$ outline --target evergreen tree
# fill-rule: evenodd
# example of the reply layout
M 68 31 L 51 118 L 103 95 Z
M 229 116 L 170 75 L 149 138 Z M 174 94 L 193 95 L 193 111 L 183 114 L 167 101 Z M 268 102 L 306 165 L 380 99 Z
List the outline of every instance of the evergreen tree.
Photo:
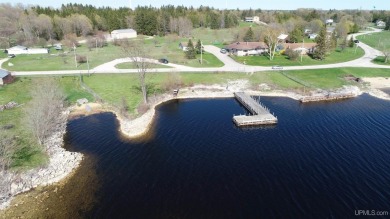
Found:
M 301 28 L 297 27 L 290 33 L 290 41 L 295 43 L 300 42 L 302 42 L 303 38 L 303 30 L 302 32 Z
M 335 48 L 336 50 L 337 44 L 337 37 L 335 31 L 333 31 L 330 39 L 330 49 L 334 50 Z
M 199 54 L 201 53 L 202 49 L 202 45 L 200 39 L 197 41 L 197 43 L 195 47 L 196 53 Z
M 352 48 L 353 46 L 354 48 L 354 42 L 352 36 L 348 42 L 348 46 Z
M 191 38 L 188 42 L 187 49 L 185 53 L 187 59 L 195 59 L 196 57 L 196 52 L 193 44 Z
M 254 34 L 251 27 L 250 27 L 246 33 L 243 39 L 245 42 L 253 42 L 254 40 Z
M 320 31 L 319 35 L 316 37 L 316 41 L 317 45 L 313 54 L 313 58 L 317 59 L 324 60 L 326 55 L 328 51 L 327 51 L 328 49 L 326 41 L 327 36 L 326 35 L 326 27 L 324 24 Z
M 390 15 L 388 18 L 387 16 L 386 23 L 385 30 L 390 30 Z

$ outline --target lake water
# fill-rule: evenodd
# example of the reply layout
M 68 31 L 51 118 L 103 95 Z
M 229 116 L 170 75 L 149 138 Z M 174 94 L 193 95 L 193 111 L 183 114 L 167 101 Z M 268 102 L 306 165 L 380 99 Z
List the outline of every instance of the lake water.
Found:
M 357 98 L 335 102 L 303 104 L 289 98 L 262 97 L 261 102 L 277 115 L 279 122 L 276 126 L 266 126 L 261 128 L 243 129 L 235 127 L 232 121 L 233 114 L 242 114 L 247 112 L 233 99 L 193 100 L 184 100 L 172 101 L 159 107 L 152 130 L 145 138 L 134 141 L 123 138 L 118 131 L 118 122 L 112 113 L 103 113 L 73 120 L 68 123 L 68 132 L 65 139 L 68 150 L 81 152 L 94 157 L 96 164 L 96 173 L 99 179 L 99 189 L 95 191 L 96 203 L 90 212 L 86 212 L 87 217 L 110 218 L 345 218 L 354 217 L 358 210 L 371 210 L 390 211 L 390 101 L 384 101 L 364 95 Z

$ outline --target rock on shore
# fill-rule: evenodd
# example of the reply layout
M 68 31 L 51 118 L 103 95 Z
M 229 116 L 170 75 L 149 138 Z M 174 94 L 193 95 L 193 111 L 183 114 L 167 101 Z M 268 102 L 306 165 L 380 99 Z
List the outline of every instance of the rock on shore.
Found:
M 49 156 L 49 163 L 44 167 L 33 169 L 22 173 L 6 172 L 0 172 L 0 185 L 1 188 L 0 193 L 0 209 L 4 209 L 9 205 L 12 198 L 15 195 L 29 190 L 38 186 L 43 186 L 58 182 L 68 176 L 74 169 L 78 167 L 83 158 L 83 154 L 66 151 L 63 147 L 63 137 L 66 132 L 66 125 L 67 121 L 65 118 L 63 123 L 57 125 L 55 132 L 43 143 Z M 67 117 L 70 111 L 65 111 L 62 116 Z

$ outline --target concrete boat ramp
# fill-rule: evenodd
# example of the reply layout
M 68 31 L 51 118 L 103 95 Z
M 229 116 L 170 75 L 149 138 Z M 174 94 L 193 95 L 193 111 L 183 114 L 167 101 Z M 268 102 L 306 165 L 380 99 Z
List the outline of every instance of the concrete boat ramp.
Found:
M 250 112 L 253 114 L 249 116 L 245 115 L 241 115 L 235 116 L 233 118 L 233 122 L 238 126 L 252 126 L 261 125 L 272 124 L 276 124 L 278 120 L 277 117 L 270 113 L 270 111 L 264 106 L 262 104 L 243 92 L 238 92 L 234 93 L 234 95 L 237 100 Z

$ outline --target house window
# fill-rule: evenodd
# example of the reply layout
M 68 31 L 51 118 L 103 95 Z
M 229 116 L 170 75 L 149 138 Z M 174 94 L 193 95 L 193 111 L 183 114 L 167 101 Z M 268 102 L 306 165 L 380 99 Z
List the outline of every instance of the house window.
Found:
M 248 52 L 248 50 L 244 50 L 244 52 Z

